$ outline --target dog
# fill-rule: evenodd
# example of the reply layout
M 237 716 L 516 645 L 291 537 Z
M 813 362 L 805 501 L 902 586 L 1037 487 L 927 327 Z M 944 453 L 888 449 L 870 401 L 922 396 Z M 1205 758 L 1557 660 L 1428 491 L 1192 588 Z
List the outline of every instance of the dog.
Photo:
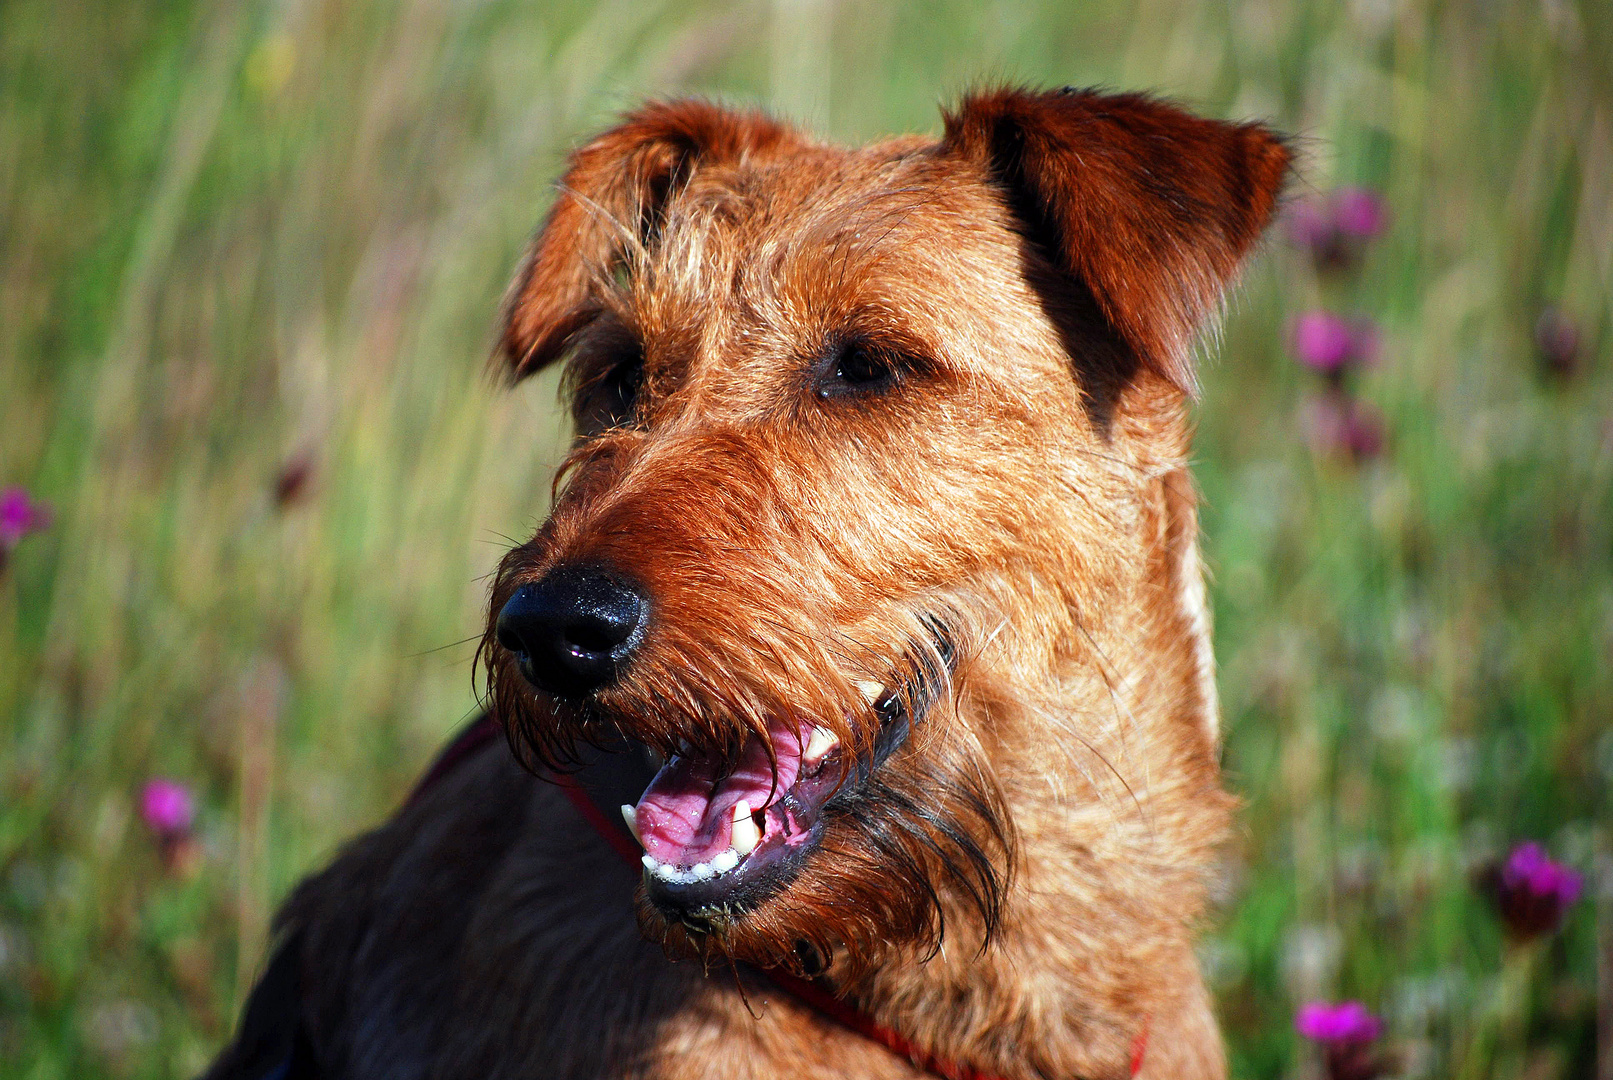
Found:
M 516 380 L 561 362 L 577 431 L 544 524 L 500 563 L 479 658 L 492 718 L 455 744 L 400 812 L 298 888 L 277 918 L 278 949 L 213 1077 L 784 1077 L 1223 1078 L 1225 1054 L 1192 946 L 1234 800 L 1220 784 L 1217 697 L 1188 451 L 1194 343 L 1273 215 L 1291 165 L 1286 141 L 1261 124 L 1209 121 L 1147 95 L 1005 87 L 970 93 L 944 115 L 944 133 L 849 149 L 823 144 L 768 116 L 689 99 L 646 105 L 577 151 L 507 300 L 498 363 Z

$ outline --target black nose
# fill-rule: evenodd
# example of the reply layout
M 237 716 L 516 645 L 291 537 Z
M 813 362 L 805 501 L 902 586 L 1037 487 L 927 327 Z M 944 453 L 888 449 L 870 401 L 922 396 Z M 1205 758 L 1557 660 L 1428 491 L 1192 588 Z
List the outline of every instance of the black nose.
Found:
M 523 676 L 536 687 L 564 698 L 583 698 L 613 681 L 641 640 L 649 609 L 647 597 L 637 588 L 612 575 L 593 569 L 559 568 L 537 582 L 520 587 L 500 611 L 496 631 L 499 642 L 517 657 Z

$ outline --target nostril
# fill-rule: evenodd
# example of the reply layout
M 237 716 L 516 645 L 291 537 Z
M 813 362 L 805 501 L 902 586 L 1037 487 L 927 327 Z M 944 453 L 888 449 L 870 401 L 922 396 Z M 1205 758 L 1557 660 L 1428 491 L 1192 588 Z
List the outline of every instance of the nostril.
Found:
M 527 651 L 525 644 L 515 632 L 505 614 L 509 609 L 508 603 L 501 614 L 496 627 L 496 638 L 501 646 L 512 653 L 523 653 Z
M 631 626 L 626 627 L 620 622 L 609 622 L 602 619 L 584 619 L 566 629 L 565 637 L 576 652 L 592 654 L 607 653 L 625 642 L 631 633 Z
M 501 645 L 515 655 L 522 672 L 531 684 L 562 697 L 582 697 L 612 682 L 638 645 L 648 618 L 649 604 L 642 590 L 618 576 L 594 569 L 560 568 L 516 591 L 500 612 L 495 633 Z

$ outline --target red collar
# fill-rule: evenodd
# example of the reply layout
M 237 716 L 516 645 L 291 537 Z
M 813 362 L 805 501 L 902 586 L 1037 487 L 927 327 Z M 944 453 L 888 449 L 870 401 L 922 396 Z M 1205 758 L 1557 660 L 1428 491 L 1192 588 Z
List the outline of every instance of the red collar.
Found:
M 901 1033 L 880 1024 L 816 984 L 770 968 L 757 970 L 780 989 L 845 1027 L 881 1045 L 925 1071 L 948 1080 L 1003 1080 L 963 1063 L 944 1058 L 919 1047 Z M 641 853 L 635 841 L 601 811 L 572 775 L 554 775 L 546 777 L 556 783 L 591 827 L 636 872 L 640 867 Z M 408 800 L 412 802 L 471 753 L 500 734 L 502 730 L 490 714 L 485 714 L 455 737 L 422 778 Z M 1133 1042 L 1129 1074 L 1135 1078 L 1141 1070 L 1150 1032 L 1146 1025 Z

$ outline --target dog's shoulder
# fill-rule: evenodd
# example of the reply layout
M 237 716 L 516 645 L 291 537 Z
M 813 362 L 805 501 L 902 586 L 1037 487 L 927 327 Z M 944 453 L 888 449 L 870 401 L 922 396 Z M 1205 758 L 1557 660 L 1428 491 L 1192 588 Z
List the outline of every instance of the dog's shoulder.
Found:
M 686 1001 L 701 972 L 691 965 L 672 965 L 638 934 L 632 899 L 637 876 L 588 827 L 559 789 L 519 768 L 501 738 L 467 755 L 408 802 L 392 819 L 350 844 L 331 865 L 296 888 L 277 918 L 279 948 L 250 1006 L 241 1034 L 209 1078 L 270 1076 L 284 1057 L 310 1077 L 395 1078 L 598 1075 L 604 1062 L 647 1057 L 654 1017 Z M 267 1071 L 250 1064 L 275 1059 Z

